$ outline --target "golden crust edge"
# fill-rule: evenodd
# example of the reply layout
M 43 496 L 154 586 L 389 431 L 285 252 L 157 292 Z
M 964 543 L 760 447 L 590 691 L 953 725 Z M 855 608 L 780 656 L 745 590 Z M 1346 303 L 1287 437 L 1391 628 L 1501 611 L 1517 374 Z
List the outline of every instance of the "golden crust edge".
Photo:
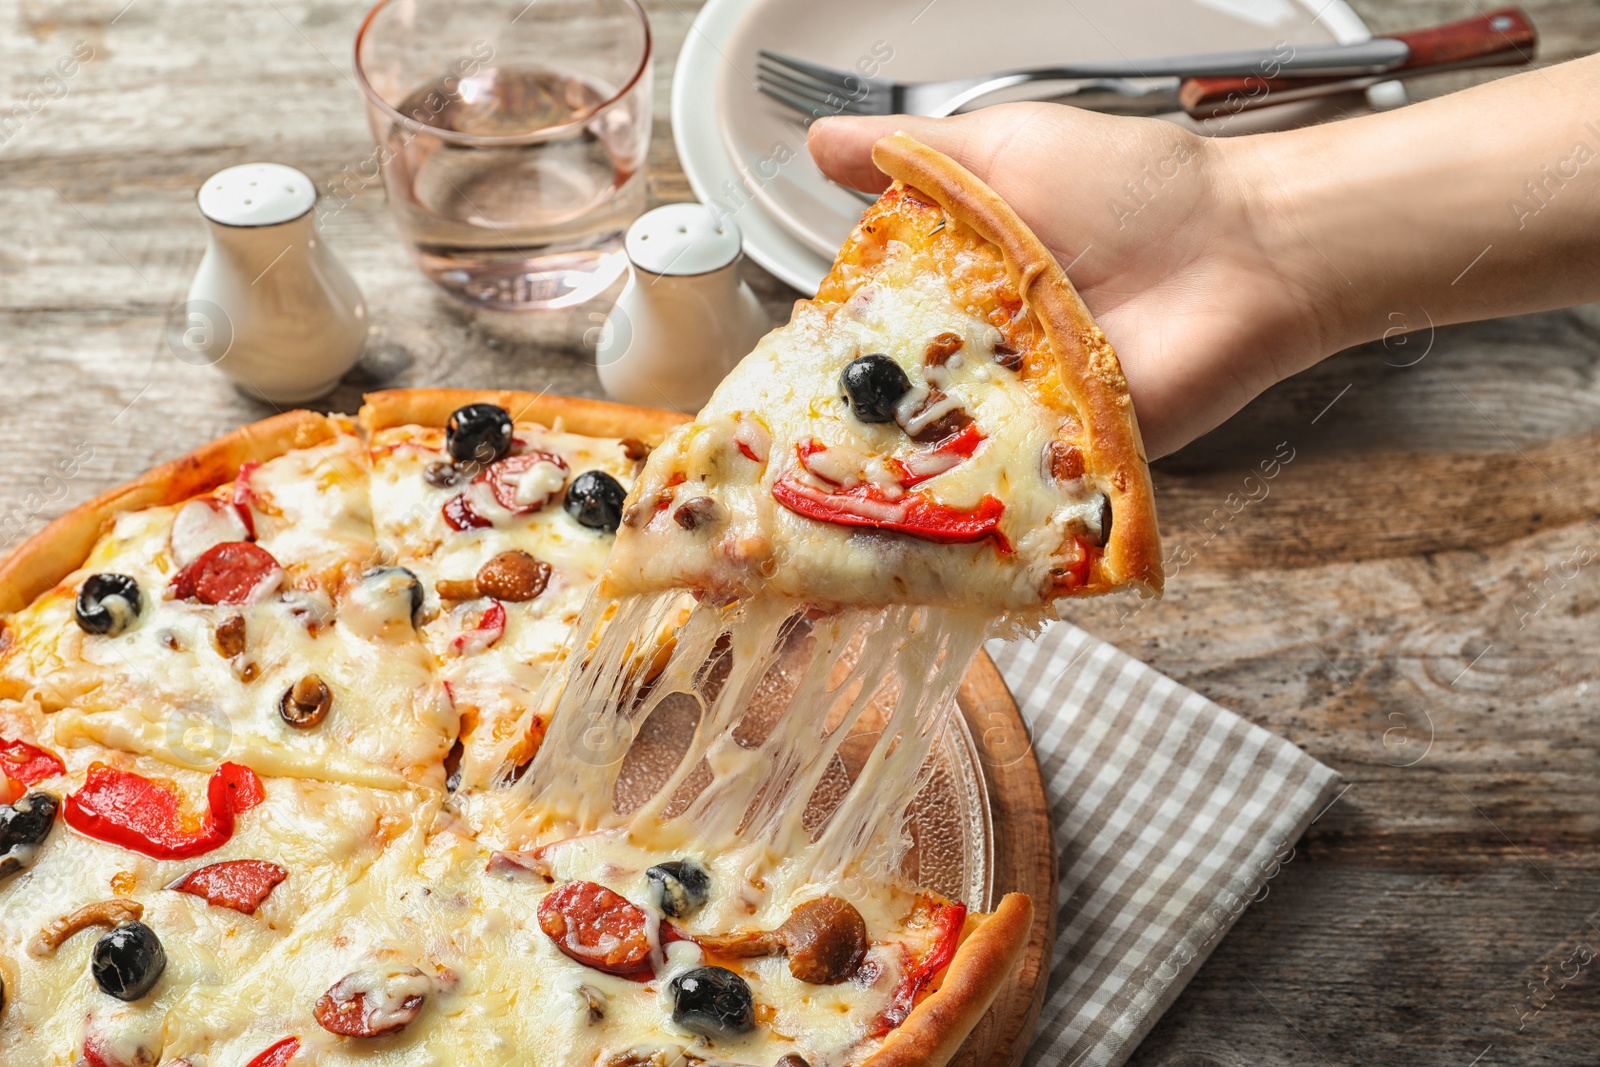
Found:
M 425 388 L 388 390 L 366 394 L 358 421 L 366 434 L 390 427 L 409 424 L 443 427 L 452 411 L 468 403 L 493 403 L 505 408 L 515 421 L 533 421 L 548 425 L 559 419 L 566 431 L 597 437 L 635 438 L 654 447 L 674 428 L 691 420 L 690 416 L 663 410 L 554 394 L 506 390 Z
M 1007 893 L 996 908 L 963 940 L 939 988 L 917 1005 L 903 1023 L 886 1037 L 881 1046 L 862 1062 L 861 1067 L 941 1067 L 952 1059 L 987 1011 L 1026 947 L 1035 915 L 1031 899 L 1023 893 Z
M 1163 585 L 1162 556 L 1147 458 L 1124 376 L 1115 353 L 1055 257 L 1002 199 L 959 163 L 898 131 L 876 142 L 872 161 L 886 174 L 935 199 L 945 211 L 1000 248 L 1021 297 L 1038 318 L 1055 351 L 1063 384 L 1075 394 L 1094 444 L 1090 460 L 1112 500 L 1113 527 L 1103 560 L 1116 578 L 1147 595 L 1159 595 Z M 1063 594 L 1071 597 L 1109 592 L 1107 587 L 1092 585 Z
M 119 513 L 178 503 L 233 479 L 242 463 L 272 459 L 295 448 L 312 447 L 351 429 L 348 418 L 295 410 L 245 425 L 100 494 L 60 515 L 0 560 L 0 614 L 13 614 L 58 584 L 85 562 L 97 541 Z

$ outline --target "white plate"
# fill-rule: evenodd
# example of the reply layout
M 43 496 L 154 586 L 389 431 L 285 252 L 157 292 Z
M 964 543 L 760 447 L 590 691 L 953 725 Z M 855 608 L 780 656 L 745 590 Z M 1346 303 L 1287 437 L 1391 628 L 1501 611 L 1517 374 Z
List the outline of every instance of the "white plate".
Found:
M 679 54 L 672 90 L 671 115 L 674 139 L 681 165 L 696 197 L 705 204 L 732 214 L 744 236 L 744 251 L 760 265 L 786 283 L 808 295 L 814 295 L 832 263 L 785 230 L 754 198 L 750 190 L 755 179 L 744 176 L 725 149 L 716 127 L 717 69 L 725 62 L 719 50 L 753 0 L 709 0 L 699 12 Z
M 755 261 L 795 288 L 812 295 L 831 264 L 832 256 L 861 213 L 861 202 L 823 177 L 805 152 L 805 126 L 800 116 L 755 91 L 755 50 L 767 47 L 848 69 L 866 57 L 879 57 L 882 75 L 911 81 L 1068 60 L 1269 46 L 1280 41 L 1358 41 L 1371 34 L 1342 0 L 1008 0 L 1006 24 L 1029 27 L 1022 37 L 981 33 L 997 17 L 994 0 L 882 0 L 866 6 L 852 0 L 710 0 L 699 12 L 680 55 L 674 80 L 671 115 L 680 160 L 694 193 L 704 202 L 733 215 L 743 231 L 745 250 Z M 1229 124 L 1233 131 L 1328 117 L 1322 104 L 1269 108 Z M 1371 102 L 1390 107 L 1405 100 L 1399 84 L 1390 82 L 1368 91 Z

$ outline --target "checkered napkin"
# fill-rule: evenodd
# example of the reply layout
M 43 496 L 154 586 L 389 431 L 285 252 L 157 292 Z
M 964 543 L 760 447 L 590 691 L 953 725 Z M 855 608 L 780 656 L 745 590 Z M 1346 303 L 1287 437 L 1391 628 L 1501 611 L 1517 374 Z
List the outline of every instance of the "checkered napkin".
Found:
M 1242 719 L 1070 624 L 1055 623 L 1035 641 L 991 643 L 989 648 L 1032 730 L 1054 828 L 1059 880 L 1057 932 L 1044 1008 L 1026 1062 L 1029 1066 L 1112 1067 L 1124 1063 L 1253 897 L 1258 897 L 1307 826 L 1338 795 L 1338 775 L 1285 740 Z

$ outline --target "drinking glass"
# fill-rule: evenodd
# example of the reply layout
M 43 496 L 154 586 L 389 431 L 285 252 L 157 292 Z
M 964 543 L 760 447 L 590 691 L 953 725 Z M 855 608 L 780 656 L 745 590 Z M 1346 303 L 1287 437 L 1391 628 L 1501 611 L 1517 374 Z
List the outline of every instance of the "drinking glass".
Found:
M 356 38 L 355 62 L 390 207 L 419 267 L 434 282 L 467 304 L 506 310 L 568 307 L 590 300 L 625 270 L 624 231 L 644 209 L 651 116 L 651 36 L 646 14 L 634 0 L 382 0 L 370 10 Z

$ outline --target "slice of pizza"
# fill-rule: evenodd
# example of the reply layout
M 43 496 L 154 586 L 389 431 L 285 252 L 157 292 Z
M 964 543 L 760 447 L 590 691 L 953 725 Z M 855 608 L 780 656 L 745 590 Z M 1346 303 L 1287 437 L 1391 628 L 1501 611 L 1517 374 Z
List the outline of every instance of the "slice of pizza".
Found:
M 8 1064 L 87 1064 L 93 1067 L 126 1067 L 163 1062 L 170 1006 L 193 987 L 221 987 L 253 969 L 256 961 L 294 930 L 301 918 L 352 882 L 427 809 L 424 795 L 294 779 L 262 779 L 240 764 L 224 763 L 212 774 L 173 768 L 154 760 L 90 747 L 54 750 L 39 741 L 40 714 L 22 705 L 0 705 L 0 767 L 17 788 L 0 808 L 0 981 L 4 987 L 4 1023 L 0 1025 L 0 1062 Z
M 614 542 L 624 498 L 649 448 L 640 437 L 656 440 L 681 418 L 666 414 L 529 394 L 432 390 L 369 395 L 362 418 L 369 437 L 373 523 L 383 556 L 416 576 L 422 591 L 421 631 L 459 720 L 459 757 L 451 783 L 468 788 L 488 786 L 503 769 L 531 758 L 545 730 L 533 711 L 534 697 L 554 664 Z
M 173 1055 L 206 1054 L 212 1063 L 370 1064 L 380 1048 L 384 1062 L 496 1065 L 516 1060 L 611 1067 L 663 1067 L 683 1063 L 886 1065 L 944 1062 L 983 1012 L 1029 930 L 1032 910 L 1025 897 L 1007 896 L 992 915 L 970 914 L 959 904 L 883 882 L 856 880 L 853 901 L 818 887 L 792 899 L 779 899 L 749 878 L 736 857 L 684 851 L 618 836 L 594 835 L 518 852 L 494 852 L 447 829 L 424 843 L 418 834 L 391 848 L 348 892 L 302 924 L 254 970 L 224 987 L 192 991 L 173 1011 Z M 282 1060 L 260 1060 L 276 1049 Z
M 730 374 L 697 417 L 653 452 L 629 501 L 602 587 L 615 594 L 685 587 L 735 597 L 762 590 L 820 604 L 865 606 L 915 602 L 1025 615 L 1060 597 L 1098 594 L 1126 586 L 1151 594 L 1161 587 L 1160 551 L 1147 463 L 1118 359 L 1058 264 L 1009 207 L 960 165 L 902 134 L 878 143 L 873 158 L 895 181 L 858 224 L 813 301 L 798 301 L 791 323 L 770 333 Z
M 60 746 L 91 743 L 154 756 L 182 766 L 211 767 L 228 758 L 269 774 L 353 781 L 389 788 L 443 781 L 442 763 L 455 723 L 414 626 L 419 591 L 403 572 L 381 567 L 371 529 L 364 448 L 348 421 L 297 413 L 302 436 L 241 454 L 236 434 L 140 480 L 154 500 L 145 506 L 127 490 L 84 506 L 103 515 L 103 531 L 78 569 L 5 618 L 0 636 L 0 697 L 37 701 L 51 716 L 52 741 Z M 6 563 L 12 572 L 49 566 L 25 556 Z M 79 530 L 97 525 L 74 513 L 59 521 Z

